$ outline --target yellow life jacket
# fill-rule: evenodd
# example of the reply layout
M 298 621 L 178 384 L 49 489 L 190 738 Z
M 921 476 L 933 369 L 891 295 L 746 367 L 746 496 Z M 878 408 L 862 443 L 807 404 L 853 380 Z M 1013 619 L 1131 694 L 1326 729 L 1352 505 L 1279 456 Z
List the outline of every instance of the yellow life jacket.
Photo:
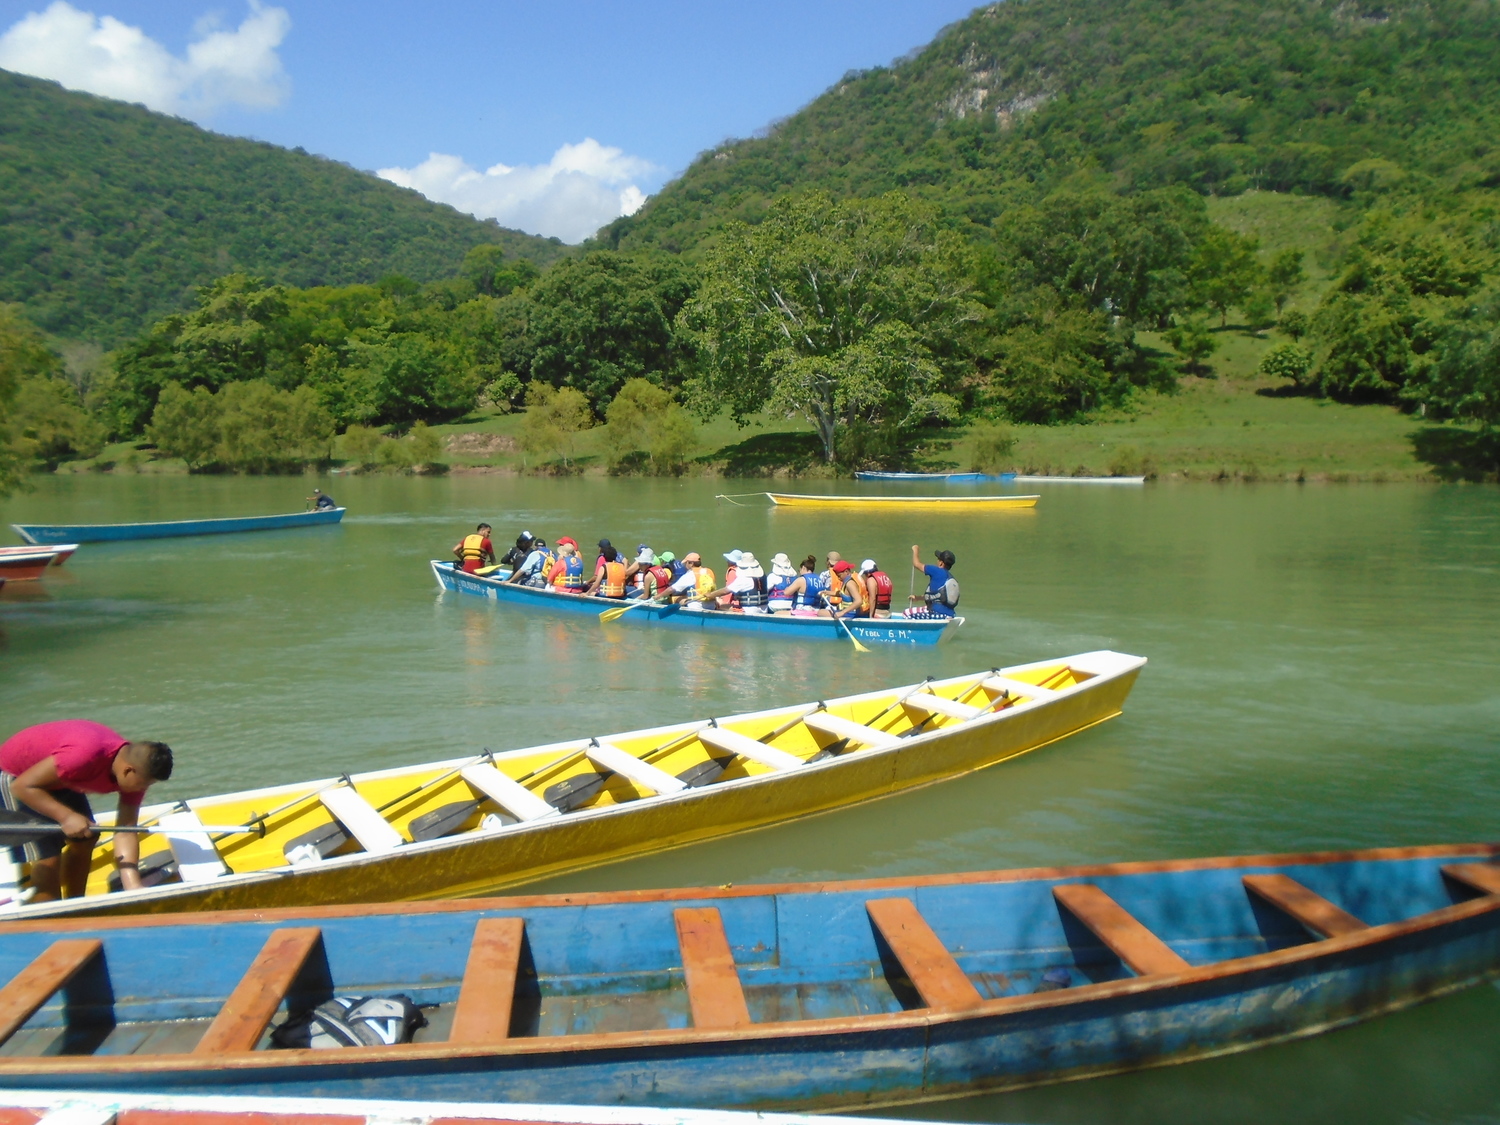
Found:
M 465 536 L 460 545 L 461 558 L 465 561 L 482 559 L 485 553 L 483 547 L 486 537 L 478 532 Z
M 700 565 L 695 571 L 695 585 L 694 592 L 696 599 L 701 601 L 705 599 L 707 595 L 717 588 L 717 582 L 713 571 L 707 567 Z

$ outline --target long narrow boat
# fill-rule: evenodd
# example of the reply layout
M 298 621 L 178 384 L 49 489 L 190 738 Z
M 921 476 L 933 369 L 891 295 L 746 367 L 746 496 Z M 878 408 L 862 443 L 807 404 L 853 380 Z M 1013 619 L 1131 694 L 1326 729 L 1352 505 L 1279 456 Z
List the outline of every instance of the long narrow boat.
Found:
M 879 481 L 897 481 L 940 482 L 951 484 L 1009 481 L 1017 478 L 1015 473 L 988 474 L 979 472 L 950 473 L 891 472 L 883 471 L 859 471 L 854 474 L 856 480 Z
M 205 1094 L 189 1095 L 156 1095 L 138 1092 L 110 1092 L 0 1090 L 0 1121 L 12 1125 L 128 1125 L 438 1125 L 631 1125 L 826 1125 L 825 1118 L 798 1114 L 754 1114 L 742 1111 L 577 1105 L 348 1098 L 268 1097 Z M 916 1125 L 886 1117 L 878 1118 L 840 1117 L 840 1125 Z
M 1017 483 L 1049 483 L 1139 485 L 1144 484 L 1146 478 L 1142 476 L 1064 476 L 1018 475 L 1013 478 Z
M 1117 864 L 757 887 L 704 888 L 150 918 L 20 923 L 0 928 L 0 1087 L 531 1102 L 565 1095 L 580 1104 L 829 1110 L 907 1103 L 1176 1063 L 1319 1033 L 1472 985 L 1500 973 L 1500 844 Z M 426 1005 L 427 1026 L 410 1043 L 322 1050 L 267 1050 L 267 1030 L 283 1001 L 293 1014 L 337 996 L 395 994 Z
M 49 548 L 30 548 L 29 550 L 0 554 L 0 576 L 13 581 L 28 581 L 40 579 L 56 558 L 58 552 Z
M 98 848 L 85 897 L 47 903 L 12 905 L 0 927 L 16 918 L 355 903 L 482 894 L 550 876 L 821 813 L 952 778 L 1038 748 L 1119 714 L 1145 659 L 1104 651 L 799 705 L 616 734 L 603 733 L 537 747 L 281 786 L 142 809 L 142 822 L 161 828 L 142 842 L 142 875 L 164 870 L 175 880 L 133 891 L 109 893 L 109 848 Z M 201 825 L 250 825 L 265 832 L 210 835 Z
M 779 508 L 833 510 L 884 511 L 915 510 L 972 512 L 981 511 L 1034 508 L 1041 497 L 1034 495 L 943 496 L 869 496 L 784 494 L 767 492 L 766 496 Z
M 618 619 L 623 624 L 648 624 L 676 630 L 754 635 L 776 640 L 824 640 L 848 644 L 851 633 L 863 643 L 931 646 L 940 643 L 965 623 L 963 618 L 911 620 L 897 616 L 888 618 L 831 618 L 744 614 L 737 612 L 689 608 L 682 604 L 665 605 L 649 604 L 632 609 Z M 490 577 L 466 573 L 448 561 L 432 560 L 430 566 L 441 590 L 483 597 L 507 605 L 547 612 L 597 617 L 602 612 L 628 604 L 620 600 L 569 594 L 504 582 L 505 570 Z
M 56 544 L 164 538 L 305 527 L 340 523 L 346 509 L 340 508 L 262 516 L 139 523 L 60 525 L 34 525 L 12 524 L 13 529 L 30 544 Z
M 49 549 L 55 552 L 52 565 L 59 566 L 63 565 L 78 548 L 79 544 L 75 543 L 68 543 L 55 546 L 49 545 Z M 0 548 L 0 560 L 20 555 L 34 554 L 38 549 L 34 546 L 6 546 Z

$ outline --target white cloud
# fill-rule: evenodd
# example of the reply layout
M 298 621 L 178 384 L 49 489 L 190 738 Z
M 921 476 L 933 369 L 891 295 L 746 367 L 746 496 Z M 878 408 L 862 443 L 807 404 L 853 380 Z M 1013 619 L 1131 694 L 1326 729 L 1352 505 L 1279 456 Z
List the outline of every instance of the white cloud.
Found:
M 511 166 L 496 164 L 480 173 L 459 156 L 432 153 L 426 161 L 409 169 L 397 167 L 379 169 L 378 176 L 481 218 L 493 218 L 505 226 L 574 243 L 581 241 L 615 218 L 636 212 L 647 196 L 634 181 L 658 174 L 660 170 L 649 162 L 587 138 L 577 145 L 564 144 L 545 166 Z
M 154 110 L 200 119 L 227 105 L 264 109 L 282 104 L 291 85 L 276 52 L 292 25 L 287 10 L 250 0 L 249 13 L 236 30 L 223 29 L 214 21 L 199 21 L 184 58 L 174 55 L 140 28 L 75 8 L 64 0 L 56 0 L 42 12 L 30 12 L 0 36 L 0 68 L 57 81 L 66 87 L 145 105 Z

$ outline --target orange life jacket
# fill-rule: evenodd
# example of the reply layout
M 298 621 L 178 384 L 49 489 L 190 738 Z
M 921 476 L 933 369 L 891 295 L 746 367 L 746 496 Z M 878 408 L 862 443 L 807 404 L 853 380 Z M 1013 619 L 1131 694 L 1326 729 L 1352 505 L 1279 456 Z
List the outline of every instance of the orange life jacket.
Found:
M 626 587 L 625 572 L 627 567 L 619 561 L 605 562 L 603 566 L 604 576 L 598 591 L 599 595 L 607 597 L 623 597 Z
M 581 590 L 584 585 L 581 559 L 576 554 L 559 560 L 553 570 L 552 583 L 556 590 L 568 592 Z

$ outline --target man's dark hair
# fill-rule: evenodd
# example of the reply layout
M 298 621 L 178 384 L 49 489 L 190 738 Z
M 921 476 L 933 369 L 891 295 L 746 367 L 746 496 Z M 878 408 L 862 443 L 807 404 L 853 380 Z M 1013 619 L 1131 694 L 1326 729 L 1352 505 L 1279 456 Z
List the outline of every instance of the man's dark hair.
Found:
M 487 523 L 479 523 L 476 528 L 476 532 L 480 532 L 490 530 L 492 530 L 491 526 Z
M 945 569 L 951 570 L 956 564 L 956 556 L 950 551 L 944 550 L 940 550 L 935 553 L 937 559 L 941 562 Z
M 618 561 L 618 553 L 613 546 L 606 546 L 602 548 L 601 554 L 605 561 L 611 563 Z
M 130 757 L 133 764 L 142 769 L 154 781 L 165 781 L 170 779 L 173 769 L 173 752 L 167 744 L 157 741 L 133 740 L 130 745 Z

